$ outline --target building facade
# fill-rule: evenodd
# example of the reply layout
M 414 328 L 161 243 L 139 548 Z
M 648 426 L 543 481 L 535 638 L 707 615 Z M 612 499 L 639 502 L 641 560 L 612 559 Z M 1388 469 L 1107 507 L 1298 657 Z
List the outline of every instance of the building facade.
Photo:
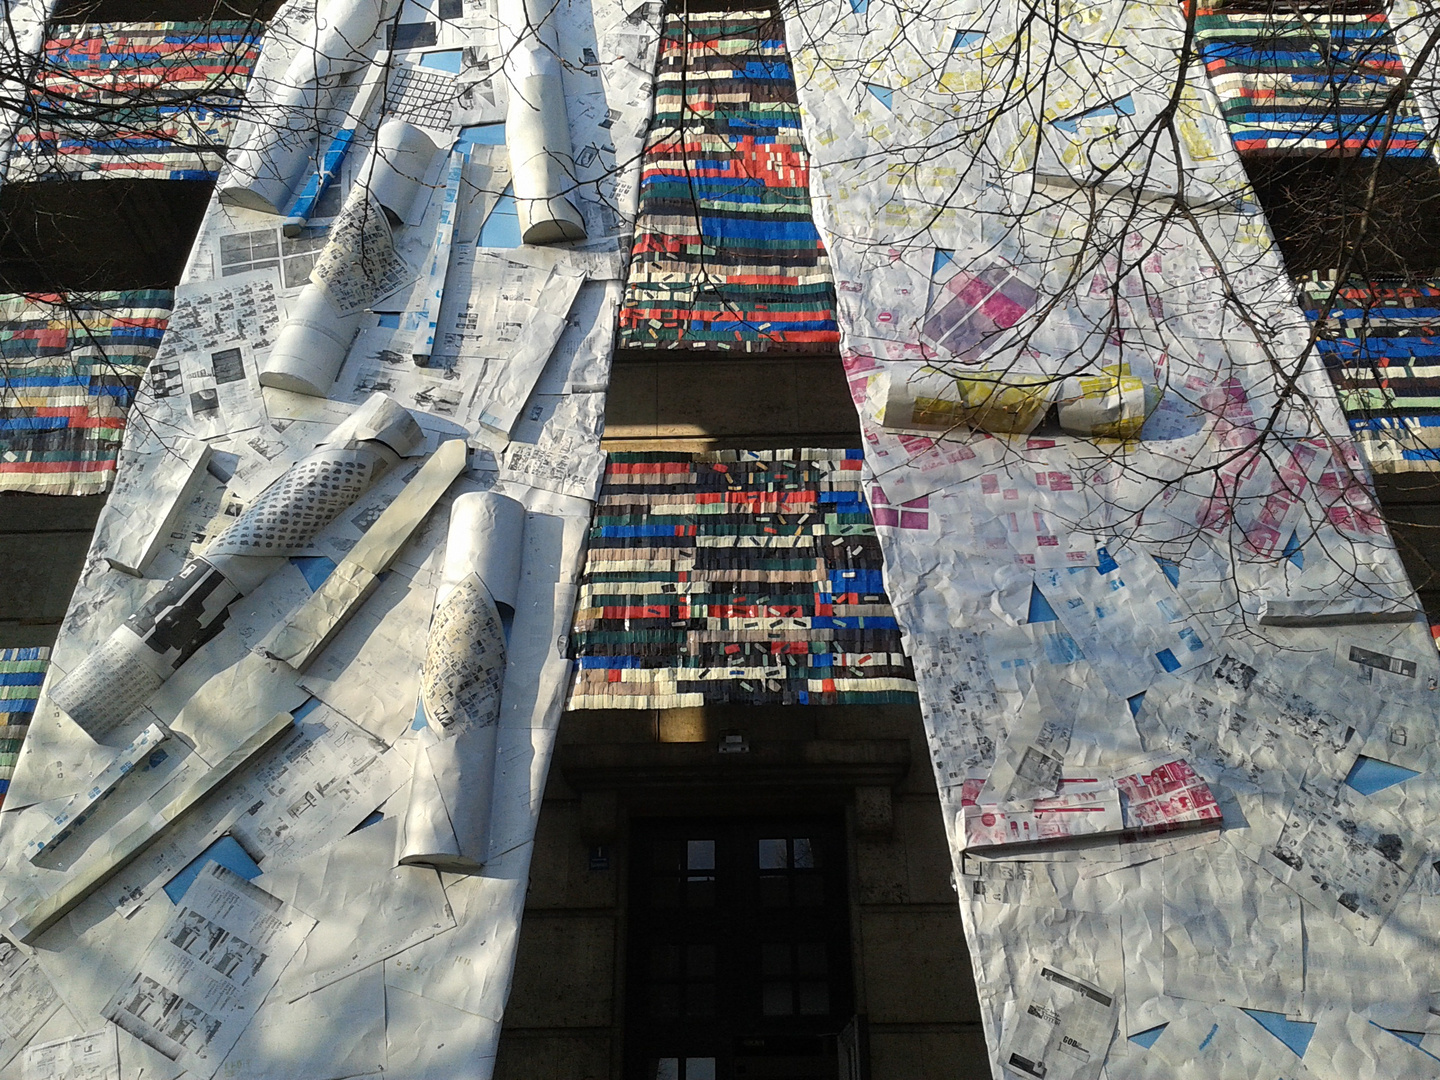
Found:
M 15 983 L 32 996 L 0 1046 L 0 1076 L 100 1030 L 123 1077 L 175 1063 L 200 1076 L 600 1078 L 1285 1075 L 1430 1075 L 1434 962 L 1431 757 L 1435 743 L 1430 382 L 1434 113 L 1424 14 L 1405 7 L 1079 4 L 1044 10 L 843 0 L 790 7 L 341 3 L 194 12 L 108 3 L 42 12 L 11 36 L 34 105 L 14 127 L 0 199 L 7 377 L 5 485 L 14 581 L 0 615 L 11 713 L 0 872 Z M 298 662 L 273 640 L 367 543 L 420 456 L 301 543 L 129 712 L 98 725 L 51 697 L 189 559 L 224 559 L 225 530 L 375 392 L 405 406 L 432 450 L 458 435 L 470 446 L 466 472 L 413 531 Z M 309 929 L 240 1025 L 220 1012 L 205 1053 L 126 996 L 183 903 L 175 873 L 193 860 L 245 878 Z M 522 505 L 518 583 L 508 602 L 486 572 L 505 654 L 484 775 L 434 766 L 437 803 L 416 794 L 451 733 L 426 704 L 448 578 L 446 510 L 462 491 Z M 163 844 L 95 881 L 49 924 L 41 908 L 91 873 L 102 838 L 168 803 L 167 769 L 210 776 L 261 720 L 294 714 L 286 755 L 318 771 L 285 774 L 260 750 Z M 26 855 L 48 819 L 153 721 L 175 749 L 126 780 L 66 861 Z M 383 829 L 403 831 L 494 789 L 488 847 L 476 863 L 391 857 Z M 315 391 L 273 376 L 284 350 L 307 362 L 341 344 Z M 1054 824 L 1068 797 L 1115 816 L 1094 838 Z M 137 576 L 116 570 L 121 537 L 150 532 L 153 562 Z M 1036 835 L 991 838 L 980 827 L 1025 816 Z M 145 504 L 184 489 L 163 523 Z

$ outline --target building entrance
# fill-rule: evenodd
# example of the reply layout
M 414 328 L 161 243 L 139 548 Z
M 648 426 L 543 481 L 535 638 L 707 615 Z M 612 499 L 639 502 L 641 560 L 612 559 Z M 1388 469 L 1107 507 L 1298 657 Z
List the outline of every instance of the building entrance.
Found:
M 805 1080 L 837 1077 L 837 1038 L 853 1016 L 853 996 L 843 821 L 837 818 L 633 819 L 626 987 L 625 1055 L 627 1080 Z

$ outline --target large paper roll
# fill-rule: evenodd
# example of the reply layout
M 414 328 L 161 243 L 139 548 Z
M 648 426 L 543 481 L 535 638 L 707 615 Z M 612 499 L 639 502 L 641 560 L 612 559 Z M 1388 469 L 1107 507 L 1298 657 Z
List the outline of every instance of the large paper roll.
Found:
M 380 126 L 368 162 L 362 166 L 358 182 L 363 184 L 370 197 L 387 212 L 393 224 L 398 226 L 409 220 L 438 148 L 421 128 L 401 120 L 390 120 Z
M 312 282 L 301 291 L 282 325 L 270 354 L 263 363 L 258 378 L 262 385 L 312 396 L 324 397 L 342 366 L 359 328 L 364 310 L 342 314 L 329 299 L 324 289 Z
M 497 606 L 514 611 L 522 563 L 522 540 L 526 511 L 520 502 L 492 492 L 474 492 L 457 497 L 452 507 L 450 530 L 443 566 L 441 592 L 449 590 L 472 574 L 478 576 Z
M 881 423 L 886 429 L 947 432 L 968 427 L 997 434 L 1028 435 L 1037 427 L 1059 393 L 1060 377 L 986 369 L 961 370 L 960 374 L 925 366 L 914 373 L 891 372 L 883 392 Z
M 1078 376 L 1048 375 L 987 368 L 944 370 L 927 366 L 910 373 L 891 371 L 881 390 L 881 423 L 886 429 L 947 432 L 966 427 L 1003 435 L 1030 435 L 1051 407 L 1055 405 L 1059 425 L 1065 433 L 1087 438 L 1137 439 L 1145 422 L 1160 400 L 1161 390 L 1150 381 L 1132 373 L 1128 364 L 1118 362 Z
M 502 70 L 509 87 L 505 134 L 523 243 L 542 244 L 586 238 L 586 228 L 572 197 L 576 182 L 561 66 L 554 0 L 498 0 Z
M 1147 419 L 1158 404 L 1161 396 L 1160 388 L 1132 373 L 1127 363 L 1106 366 L 1098 372 L 1067 378 L 1062 385 L 1057 410 L 1058 425 L 1067 433 L 1084 437 L 1124 439 L 1138 438 Z
M 400 0 L 333 0 L 318 12 L 305 39 L 279 81 L 260 108 L 254 126 L 242 144 L 230 149 L 228 173 L 219 186 L 222 201 L 270 213 L 282 213 L 291 201 L 295 187 L 315 169 L 311 159 L 327 115 L 338 101 L 348 75 L 367 65 L 382 26 L 390 17 Z
M 224 628 L 230 603 L 254 590 L 290 556 L 303 553 L 317 535 L 402 458 L 422 445 L 424 434 L 400 404 L 376 393 L 328 438 L 265 489 L 228 528 L 141 607 L 52 689 L 51 697 L 81 728 L 99 741 L 116 728 L 201 647 Z
M 499 604 L 514 605 L 520 574 L 525 510 L 520 504 L 492 492 L 458 497 L 452 512 L 442 581 L 428 638 L 420 690 L 420 712 L 425 724 L 415 732 L 415 753 L 410 800 L 397 844 L 396 863 L 429 865 L 452 870 L 475 870 L 484 864 L 488 850 L 499 714 L 506 661 L 506 644 Z
M 311 274 L 311 279 L 294 302 L 258 375 L 261 385 L 317 397 L 326 397 L 357 333 L 363 313 L 372 302 L 410 279 L 409 267 L 396 252 L 391 228 L 409 216 L 437 148 L 421 130 L 401 120 L 383 124 Z

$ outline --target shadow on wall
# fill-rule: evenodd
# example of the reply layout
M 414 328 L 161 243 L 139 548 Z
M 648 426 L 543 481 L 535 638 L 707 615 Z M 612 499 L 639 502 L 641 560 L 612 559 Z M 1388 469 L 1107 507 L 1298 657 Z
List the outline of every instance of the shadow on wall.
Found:
M 6 185 L 0 188 L 0 292 L 35 292 L 122 290 L 173 287 L 179 281 L 214 185 L 192 181 L 106 180 Z

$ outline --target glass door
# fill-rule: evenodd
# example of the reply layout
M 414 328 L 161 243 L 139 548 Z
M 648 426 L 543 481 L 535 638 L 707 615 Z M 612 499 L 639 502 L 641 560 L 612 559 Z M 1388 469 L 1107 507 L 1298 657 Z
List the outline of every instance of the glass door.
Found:
M 853 1013 L 843 825 L 835 818 L 716 818 L 638 820 L 632 830 L 626 1005 L 626 1080 L 805 1080 L 837 1076 L 836 1038 Z

